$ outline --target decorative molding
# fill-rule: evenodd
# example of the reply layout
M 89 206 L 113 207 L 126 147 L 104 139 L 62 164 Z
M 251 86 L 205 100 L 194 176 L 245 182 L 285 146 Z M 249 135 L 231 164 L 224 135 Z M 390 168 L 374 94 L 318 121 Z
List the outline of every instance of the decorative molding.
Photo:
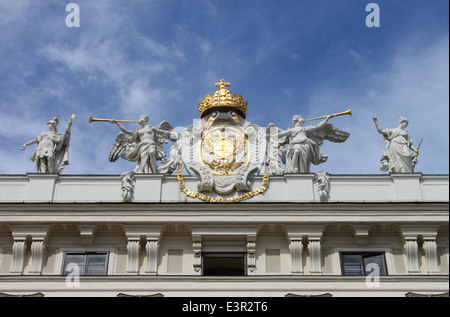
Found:
M 124 202 L 132 201 L 134 193 L 135 183 L 136 183 L 135 172 L 133 171 L 128 171 L 130 172 L 125 172 L 121 174 L 121 182 L 122 198 Z
M 88 246 L 93 245 L 93 242 L 95 237 L 96 229 L 96 225 L 78 225 L 78 227 L 80 234 L 81 244 L 84 245 Z
M 159 245 L 159 241 L 163 227 L 162 225 L 124 225 L 122 227 L 128 240 L 127 250 L 128 252 L 127 273 L 134 274 L 139 274 L 139 257 L 141 245 L 141 242 L 146 244 L 145 248 L 147 260 L 146 273 L 156 275 L 157 271 Z
M 411 239 L 406 240 L 404 245 L 405 253 L 406 251 L 408 273 L 412 274 L 420 274 L 419 260 L 418 247 L 418 243 L 417 238 L 415 239 L 409 238 Z
M 391 233 L 398 234 L 399 232 L 399 228 L 397 224 L 375 224 L 371 225 L 369 233 L 371 234 L 380 233 L 384 234 L 387 233 Z
M 407 297 L 449 297 L 449 292 L 436 294 L 422 294 L 411 292 L 409 292 L 404 295 Z
M 139 272 L 139 259 L 140 243 L 139 239 L 135 240 L 133 240 L 129 238 L 127 246 L 127 255 L 128 253 L 127 261 L 127 265 L 126 272 L 130 274 L 138 274 Z
M 247 275 L 255 275 L 256 273 L 256 234 L 254 235 L 247 235 L 247 246 L 246 244 L 247 252 Z
M 182 234 L 186 235 L 191 233 L 191 230 L 188 224 L 176 224 L 170 223 L 172 224 L 165 224 L 163 227 L 162 234 L 168 234 L 172 235 L 177 234 Z
M 324 226 L 310 225 L 287 225 L 286 228 L 290 241 L 300 241 L 300 239 L 306 239 L 308 242 L 307 248 L 309 252 L 310 266 L 310 273 L 313 275 L 322 275 L 322 264 L 321 243 L 321 239 L 323 235 L 325 228 Z M 296 259 L 292 258 L 293 264 L 293 270 L 299 271 L 299 254 L 292 254 L 292 247 L 291 250 L 291 256 L 295 255 Z M 298 248 L 293 252 L 299 251 L 297 243 L 294 247 Z
M 427 270 L 428 274 L 440 274 L 439 265 L 438 259 L 437 244 L 435 239 L 424 238 L 423 247 L 423 251 L 426 257 Z
M 302 239 L 301 237 L 297 238 L 294 237 L 290 238 L 290 247 L 292 263 L 291 269 L 291 273 L 294 274 L 302 274 L 304 273 L 303 266 L 303 244 Z
M 52 224 L 50 227 L 50 231 L 53 235 L 53 233 L 74 232 L 79 232 L 79 229 L 77 225 L 75 224 Z
M 24 265 L 25 254 L 26 248 L 25 239 L 22 239 L 18 240 L 14 240 L 12 248 L 13 254 L 13 256 L 11 268 L 10 272 L 14 274 L 21 274 L 23 273 Z
M 160 293 L 153 294 L 147 295 L 132 295 L 123 293 L 119 293 L 118 295 L 117 293 L 117 297 L 164 297 L 164 295 Z
M 285 234 L 286 232 L 285 226 L 282 224 L 263 224 L 258 227 L 258 229 L 257 233 L 260 234 Z
M 400 225 L 399 228 L 399 232 L 404 243 L 404 248 L 406 253 L 408 270 L 409 274 L 420 274 L 421 272 L 419 262 L 419 237 L 422 237 L 423 243 L 423 250 L 426 254 L 427 268 L 429 274 L 434 274 L 439 273 L 438 257 L 436 239 L 439 227 L 434 225 L 424 226 L 414 225 L 416 226 Z
M 345 224 L 329 224 L 331 225 L 326 225 L 324 230 L 324 234 L 331 234 L 350 235 L 354 235 L 354 230 L 352 226 L 353 225 Z
M 43 297 L 46 296 L 42 293 L 26 294 L 16 294 L 0 293 L 0 297 Z
M 45 258 L 46 249 L 45 244 L 43 240 L 33 240 L 31 244 L 31 267 L 29 273 L 32 274 L 41 274 L 42 272 L 44 262 Z
M 309 237 L 308 250 L 310 254 L 310 272 L 312 275 L 317 274 L 322 274 L 322 263 L 321 246 L 320 237 Z
M 27 238 L 31 237 L 31 268 L 29 272 L 31 274 L 41 274 L 45 257 L 45 245 L 49 235 L 50 229 L 50 225 L 11 225 L 11 230 L 14 242 L 13 245 L 13 257 L 11 273 L 19 274 L 23 274 Z
M 330 293 L 326 293 L 315 295 L 301 295 L 290 293 L 289 293 L 284 296 L 286 297 L 332 297 L 332 294 Z
M 158 261 L 159 241 L 159 237 L 147 237 L 146 250 L 147 260 L 147 264 L 146 273 L 157 275 Z
M 353 232 L 355 240 L 356 245 L 360 246 L 367 245 L 368 243 L 368 239 L 369 235 L 370 225 L 353 225 Z
M 321 171 L 317 171 L 314 175 L 313 180 L 315 183 L 315 188 L 320 201 L 328 201 L 328 200 L 330 196 L 330 186 L 329 173 L 327 172 Z
M 200 234 L 194 234 L 192 235 L 193 245 L 193 249 L 194 257 L 193 266 L 194 272 L 197 276 L 202 274 L 202 253 L 201 255 L 202 249 L 202 235 Z
M 106 233 L 104 232 L 111 233 L 124 233 L 124 227 L 120 224 L 98 224 L 96 227 L 96 233 Z

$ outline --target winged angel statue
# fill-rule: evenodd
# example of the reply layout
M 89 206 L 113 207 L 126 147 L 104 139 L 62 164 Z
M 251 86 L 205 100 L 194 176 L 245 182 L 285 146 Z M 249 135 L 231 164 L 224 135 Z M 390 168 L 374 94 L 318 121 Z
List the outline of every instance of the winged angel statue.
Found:
M 329 156 L 323 155 L 320 148 L 324 140 L 328 140 L 332 142 L 339 143 L 346 141 L 350 134 L 331 125 L 328 120 L 337 115 L 332 115 L 326 116 L 325 119 L 315 126 L 303 126 L 305 122 L 313 119 L 304 120 L 302 116 L 298 115 L 294 115 L 292 120 L 293 128 L 284 131 L 278 128 L 272 123 L 268 125 L 267 131 L 270 136 L 270 145 L 277 147 L 277 153 L 286 167 L 288 173 L 310 173 L 310 164 L 318 165 L 325 162 Z M 282 174 L 284 169 L 278 161 L 272 150 L 272 154 L 268 153 L 269 166 L 272 172 L 276 175 Z M 284 145 L 288 145 L 287 150 Z
M 168 166 L 165 164 L 166 158 L 165 148 L 161 145 L 168 142 L 168 140 L 178 140 L 178 132 L 166 121 L 162 121 L 157 127 L 148 125 L 149 117 L 146 115 L 141 115 L 137 121 L 141 127 L 134 130 L 128 130 L 117 120 L 110 120 L 110 122 L 118 125 L 122 132 L 118 134 L 110 152 L 109 158 L 110 162 L 114 162 L 120 157 L 133 162 L 138 162 L 136 167 L 133 173 L 163 173 L 167 172 Z M 160 160 L 164 163 L 159 168 L 156 162 Z

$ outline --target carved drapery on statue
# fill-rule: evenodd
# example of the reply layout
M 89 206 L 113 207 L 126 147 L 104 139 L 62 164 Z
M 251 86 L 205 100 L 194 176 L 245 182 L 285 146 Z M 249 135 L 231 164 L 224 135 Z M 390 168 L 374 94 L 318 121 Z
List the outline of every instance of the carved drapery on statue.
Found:
M 162 144 L 167 143 L 169 139 L 173 139 L 177 137 L 177 132 L 168 122 L 163 121 L 156 127 L 147 124 L 149 119 L 147 115 L 142 115 L 137 122 L 142 126 L 134 130 L 128 130 L 116 120 L 111 120 L 112 123 L 116 123 L 122 131 L 117 136 L 109 155 L 110 162 L 114 162 L 120 157 L 133 162 L 137 162 L 137 166 L 134 170 L 135 173 L 160 173 L 156 162 L 162 160 L 166 160 L 166 152 Z
M 387 171 L 393 173 L 413 173 L 415 166 L 418 162 L 417 158 L 419 153 L 417 148 L 413 147 L 413 142 L 409 134 L 405 129 L 408 125 L 408 121 L 405 117 L 401 116 L 398 122 L 399 124 L 397 128 L 389 129 L 384 129 L 380 128 L 377 117 L 375 115 L 373 118 L 377 131 L 383 136 L 386 146 L 380 160 L 381 164 L 380 171 Z
M 35 164 L 36 169 L 38 173 L 62 173 L 65 166 L 69 164 L 69 147 L 71 132 L 71 128 L 72 122 L 75 117 L 73 113 L 62 134 L 56 131 L 59 121 L 57 117 L 53 118 L 46 123 L 50 130 L 43 132 L 34 139 L 24 144 L 20 149 L 24 150 L 26 146 L 34 144 L 38 144 L 37 145 L 30 158 Z
M 328 120 L 336 116 L 347 114 L 351 114 L 350 109 L 345 112 L 326 116 L 324 120 L 315 126 L 304 126 L 304 122 L 323 118 L 323 117 L 305 120 L 301 115 L 294 115 L 292 120 L 293 128 L 282 130 L 278 128 L 272 123 L 268 125 L 267 132 L 270 137 L 271 148 L 268 152 L 269 164 L 272 174 L 279 175 L 285 172 L 290 173 L 310 173 L 310 164 L 318 165 L 327 161 L 328 156 L 322 154 L 321 149 L 324 139 L 336 143 L 341 143 L 346 141 L 350 135 L 348 132 L 339 129 L 328 123 Z M 278 149 L 278 154 L 281 160 L 286 166 L 286 170 L 284 170 L 279 162 L 276 154 L 274 154 L 274 148 Z

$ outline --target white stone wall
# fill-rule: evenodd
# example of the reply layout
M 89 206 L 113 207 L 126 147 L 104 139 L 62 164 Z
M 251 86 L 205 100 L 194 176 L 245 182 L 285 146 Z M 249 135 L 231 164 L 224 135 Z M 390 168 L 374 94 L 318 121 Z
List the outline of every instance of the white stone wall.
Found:
M 324 227 L 323 235 L 320 240 L 322 255 L 320 259 L 324 275 L 341 275 L 339 255 L 339 251 L 385 251 L 388 275 L 408 275 L 407 255 L 404 249 L 404 236 L 396 232 L 398 225 L 373 227 L 364 243 L 357 243 L 354 232 L 351 225 L 329 225 Z M 127 275 L 127 265 L 128 257 L 126 236 L 120 225 L 99 225 L 91 244 L 81 243 L 80 235 L 75 225 L 54 225 L 45 241 L 45 251 L 41 275 L 62 275 L 64 252 L 93 251 L 106 251 L 110 253 L 108 275 Z M 264 232 L 261 225 L 256 238 L 255 266 L 256 270 L 255 275 L 295 275 L 299 273 L 292 272 L 292 247 L 286 231 Z M 159 241 L 157 260 L 157 275 L 199 275 L 194 270 L 193 237 L 188 233 L 170 233 L 162 235 Z M 215 251 L 245 250 L 245 239 L 222 235 L 214 240 L 203 239 L 201 251 Z M 448 228 L 442 226 L 436 230 L 437 253 L 438 274 L 448 274 Z M 4 230 L 0 236 L 0 275 L 10 275 L 13 262 L 12 237 Z M 28 237 L 25 241 L 23 268 L 22 272 L 15 272 L 19 275 L 30 275 L 32 266 L 32 254 L 31 250 L 32 238 Z M 302 238 L 302 275 L 311 275 L 311 265 L 312 257 L 308 247 L 308 239 Z M 145 275 L 150 273 L 146 270 L 148 258 L 145 249 L 145 240 L 141 239 L 138 258 L 138 272 L 134 275 Z M 417 259 L 420 274 L 428 275 L 429 262 L 424 253 L 424 241 L 419 239 Z M 416 227 L 418 233 L 422 228 Z M 424 232 L 429 228 L 423 227 Z
M 336 296 L 403 296 L 408 292 L 431 294 L 448 292 L 449 256 L 448 213 L 448 175 L 330 175 L 331 188 L 329 198 L 324 202 L 318 195 L 313 175 L 291 175 L 272 177 L 268 191 L 243 203 L 227 204 L 212 204 L 185 197 L 180 191 L 175 177 L 159 175 L 138 175 L 134 200 L 130 203 L 122 203 L 119 176 L 29 175 L 0 176 L 0 293 L 23 294 L 42 292 L 47 296 L 115 296 L 119 293 L 142 294 L 162 293 L 167 296 L 284 296 L 289 293 L 309 295 L 316 295 L 328 292 Z M 364 277 L 342 276 L 339 251 L 381 251 L 385 254 L 388 276 L 380 276 L 381 288 L 369 288 Z M 80 277 L 81 285 L 77 290 L 68 288 L 62 275 L 65 252 L 107 251 L 109 255 L 107 277 Z M 201 276 L 201 253 L 221 251 L 246 253 L 246 277 L 217 277 Z M 196 179 L 186 177 L 186 184 L 195 189 Z
M 0 202 L 122 202 L 120 176 L 111 176 L 91 175 L 87 176 L 48 174 L 28 174 L 19 176 L 7 175 L 0 176 Z M 449 182 L 448 175 L 424 175 L 418 173 L 414 174 L 364 175 L 330 175 L 330 192 L 327 201 L 332 202 L 366 202 L 445 201 L 449 201 Z M 254 197 L 244 202 L 321 202 L 313 174 L 287 174 L 283 176 L 271 176 L 268 190 L 264 193 Z M 187 198 L 179 189 L 176 176 L 156 175 L 137 175 L 134 193 L 132 202 L 200 202 L 194 198 Z M 185 177 L 186 186 L 196 192 L 197 180 L 193 177 Z M 254 183 L 254 188 L 258 188 L 262 180 L 259 176 Z

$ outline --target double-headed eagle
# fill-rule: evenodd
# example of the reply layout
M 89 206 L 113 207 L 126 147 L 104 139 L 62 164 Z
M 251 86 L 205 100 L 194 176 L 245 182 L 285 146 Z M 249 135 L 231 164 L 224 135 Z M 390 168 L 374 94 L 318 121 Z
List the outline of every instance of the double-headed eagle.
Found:
M 246 139 L 245 135 L 240 131 L 222 126 L 221 127 L 213 129 L 205 133 L 201 143 L 201 158 L 211 169 L 220 174 L 232 174 L 234 170 L 242 165 L 246 156 L 246 152 L 242 153 L 245 149 Z M 237 156 L 241 154 L 242 154 L 238 159 Z

